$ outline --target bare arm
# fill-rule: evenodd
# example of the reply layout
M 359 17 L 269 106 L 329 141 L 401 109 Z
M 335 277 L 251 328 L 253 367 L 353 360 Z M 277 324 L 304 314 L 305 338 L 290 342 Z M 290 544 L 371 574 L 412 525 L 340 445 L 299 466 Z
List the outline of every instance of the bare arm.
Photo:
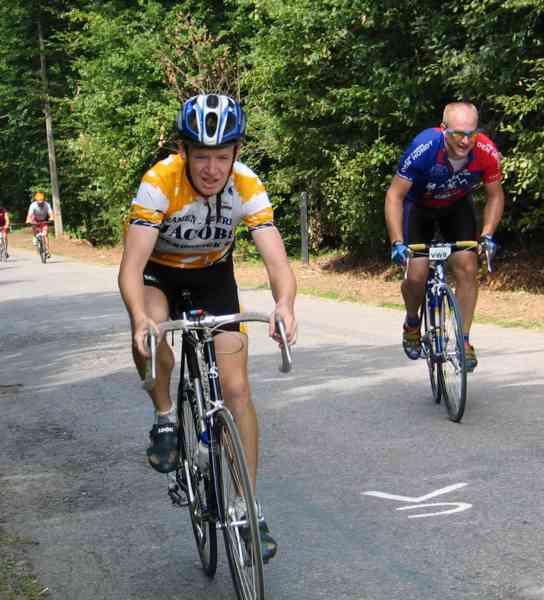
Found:
M 8 212 L 6 210 L 5 215 L 5 224 L 6 228 L 10 226 L 10 217 Z
M 404 241 L 403 228 L 403 212 L 404 200 L 407 193 L 412 186 L 412 182 L 395 175 L 386 193 L 385 202 L 385 219 L 391 243 L 395 241 Z
M 119 270 L 118 282 L 121 295 L 129 313 L 132 325 L 134 343 L 142 355 L 146 356 L 145 339 L 146 335 L 150 329 L 154 329 L 158 332 L 156 324 L 147 316 L 144 297 L 143 271 L 152 252 L 158 237 L 158 229 L 136 225 L 131 225 L 128 229 L 125 241 L 124 251 Z
M 491 183 L 485 185 L 486 199 L 486 204 L 484 209 L 483 218 L 482 235 L 493 235 L 501 219 L 504 209 L 504 192 L 500 181 Z
M 274 316 L 282 318 L 285 323 L 287 337 L 290 344 L 295 343 L 296 339 L 297 326 L 294 313 L 294 305 L 296 293 L 296 280 L 287 257 L 282 239 L 276 227 L 272 227 L 264 229 L 257 230 L 252 233 L 253 240 L 265 264 L 272 292 L 276 305 Z M 271 319 L 270 334 L 276 337 L 274 319 Z

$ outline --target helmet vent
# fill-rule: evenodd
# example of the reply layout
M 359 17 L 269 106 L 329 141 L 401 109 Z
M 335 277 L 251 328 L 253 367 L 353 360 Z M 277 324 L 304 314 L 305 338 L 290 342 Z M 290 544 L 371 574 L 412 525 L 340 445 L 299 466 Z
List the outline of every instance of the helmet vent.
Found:
M 216 132 L 218 122 L 217 113 L 208 113 L 206 116 L 206 122 L 205 120 L 206 128 L 206 132 L 209 137 L 214 137 Z
M 188 118 L 189 124 L 190 129 L 196 132 L 198 131 L 198 127 L 197 114 L 195 110 L 191 111 Z
M 229 111 L 227 118 L 225 127 L 224 132 L 224 134 L 226 134 L 233 130 L 236 126 L 236 119 L 233 113 Z
M 214 94 L 209 94 L 211 95 L 208 95 L 206 103 L 208 108 L 216 108 L 219 104 L 219 100 L 218 96 Z

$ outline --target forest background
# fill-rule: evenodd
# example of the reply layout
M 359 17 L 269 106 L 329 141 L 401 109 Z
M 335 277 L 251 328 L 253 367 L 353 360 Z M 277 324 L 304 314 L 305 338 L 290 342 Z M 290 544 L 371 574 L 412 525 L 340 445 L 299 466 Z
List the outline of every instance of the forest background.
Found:
M 174 116 L 181 101 L 202 90 L 226 92 L 241 99 L 248 113 L 249 131 L 242 157 L 265 181 L 275 208 L 276 220 L 292 253 L 300 247 L 299 202 L 301 192 L 308 192 L 310 207 L 310 243 L 313 251 L 346 250 L 356 255 L 387 256 L 387 244 L 383 213 L 384 194 L 404 147 L 420 129 L 438 125 L 445 102 L 468 99 L 480 108 L 481 127 L 497 144 L 502 154 L 507 207 L 498 235 L 503 247 L 537 252 L 544 239 L 543 173 L 544 163 L 544 0 L 411 1 L 339 0 L 42 0 L 4 0 L 0 8 L 0 203 L 11 211 L 13 221 L 22 221 L 33 190 L 51 191 L 44 119 L 44 100 L 50 100 L 65 232 L 99 245 L 119 242 L 124 217 L 144 171 L 170 150 Z M 47 92 L 40 78 L 39 26 L 43 32 L 48 84 Z

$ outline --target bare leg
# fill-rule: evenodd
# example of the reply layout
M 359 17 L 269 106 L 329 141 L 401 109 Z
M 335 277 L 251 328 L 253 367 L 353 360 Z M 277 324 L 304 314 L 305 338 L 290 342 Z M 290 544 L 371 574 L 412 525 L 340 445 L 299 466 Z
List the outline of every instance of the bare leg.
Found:
M 405 304 L 408 317 L 414 319 L 418 318 L 419 310 L 423 300 L 425 290 L 425 286 L 428 272 L 428 258 L 419 257 L 410 260 L 406 279 L 402 282 L 401 289 Z
M 252 401 L 247 370 L 248 343 L 246 334 L 221 333 L 215 337 L 215 343 L 222 387 L 225 403 L 233 415 L 239 432 L 244 450 L 250 478 L 255 491 L 258 459 L 258 424 L 256 412 Z
M 477 272 L 477 255 L 473 252 L 458 252 L 450 257 L 450 262 L 456 282 L 456 295 L 463 320 L 463 331 L 465 335 L 469 334 L 475 310 L 478 295 Z
M 156 410 L 160 412 L 167 412 L 172 406 L 170 398 L 170 386 L 171 374 L 175 360 L 172 350 L 164 338 L 158 346 L 157 355 L 157 377 L 156 384 L 150 395 L 152 399 Z M 150 317 L 157 323 L 167 320 L 169 315 L 168 301 L 162 291 L 157 288 L 145 285 L 144 294 L 146 314 Z M 132 347 L 133 357 L 140 376 L 143 379 L 145 375 L 145 366 L 146 360 Z

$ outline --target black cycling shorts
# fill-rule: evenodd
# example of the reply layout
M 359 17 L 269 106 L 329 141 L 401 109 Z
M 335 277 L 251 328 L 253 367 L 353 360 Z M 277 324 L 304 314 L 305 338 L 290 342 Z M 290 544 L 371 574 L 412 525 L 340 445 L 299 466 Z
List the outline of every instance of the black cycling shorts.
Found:
M 439 232 L 446 242 L 451 242 L 477 239 L 477 224 L 474 203 L 471 196 L 466 196 L 445 208 L 434 208 L 420 207 L 410 202 L 404 204 L 403 227 L 404 244 L 420 243 L 431 243 Z
M 170 318 L 180 318 L 179 310 L 198 309 L 203 309 L 207 312 L 216 315 L 232 314 L 240 311 L 237 286 L 234 276 L 232 253 L 227 259 L 209 267 L 194 269 L 184 269 L 164 266 L 150 260 L 144 270 L 144 285 L 153 286 L 163 291 L 169 301 Z M 188 307 L 182 304 L 182 290 L 190 291 L 192 306 Z M 239 331 L 241 326 L 237 323 L 221 326 L 221 330 Z

